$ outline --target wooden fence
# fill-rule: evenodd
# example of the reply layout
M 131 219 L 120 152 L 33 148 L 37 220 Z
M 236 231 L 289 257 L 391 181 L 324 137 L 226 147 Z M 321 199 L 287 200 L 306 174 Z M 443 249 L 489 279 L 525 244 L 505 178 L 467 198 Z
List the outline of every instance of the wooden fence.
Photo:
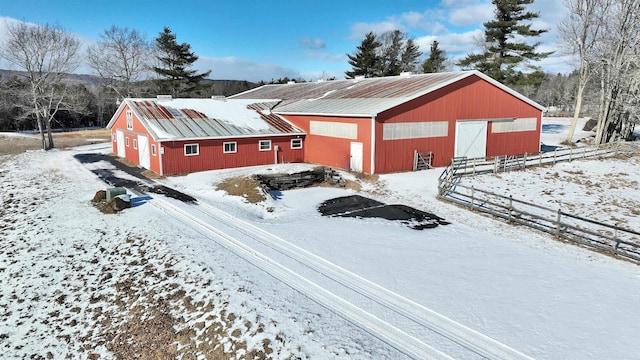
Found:
M 483 212 L 515 224 L 527 226 L 553 235 L 567 241 L 577 243 L 586 247 L 640 263 L 640 232 L 615 225 L 608 224 L 569 213 L 559 209 L 553 209 L 515 198 L 510 195 L 502 195 L 460 184 L 460 179 L 464 176 L 493 172 L 507 171 L 503 161 L 493 159 L 482 161 L 471 159 L 453 159 L 451 164 L 444 170 L 439 179 L 439 198 L 475 211 Z M 638 147 L 634 144 L 619 143 L 610 145 L 584 149 L 565 150 L 520 157 L 520 169 L 536 164 L 549 164 L 586 158 L 614 156 L 621 153 L 638 153 Z M 493 163 L 493 170 L 488 170 L 488 163 Z

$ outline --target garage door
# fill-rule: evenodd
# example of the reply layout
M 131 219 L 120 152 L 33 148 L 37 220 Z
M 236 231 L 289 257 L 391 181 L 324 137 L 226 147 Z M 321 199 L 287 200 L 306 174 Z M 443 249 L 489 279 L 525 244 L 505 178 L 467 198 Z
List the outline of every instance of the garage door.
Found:
M 469 158 L 486 157 L 487 133 L 488 121 L 458 121 L 456 125 L 456 134 L 455 157 L 461 157 L 465 156 Z

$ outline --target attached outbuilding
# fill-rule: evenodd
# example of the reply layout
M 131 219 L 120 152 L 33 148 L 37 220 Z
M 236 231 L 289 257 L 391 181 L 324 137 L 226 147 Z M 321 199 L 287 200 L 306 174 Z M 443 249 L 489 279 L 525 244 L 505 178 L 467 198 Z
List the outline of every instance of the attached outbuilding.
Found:
M 540 148 L 540 134 L 543 106 L 477 71 L 460 71 L 419 75 L 405 74 L 393 77 L 373 78 L 361 78 L 320 82 L 266 85 L 233 96 L 229 99 L 244 99 L 248 101 L 281 100 L 271 111 L 292 123 L 306 133 L 304 161 L 365 173 L 385 173 L 413 170 L 417 154 L 429 154 L 432 166 L 445 166 L 455 157 L 482 157 L 502 155 L 518 155 L 538 152 Z
M 113 152 L 144 168 L 151 170 L 159 174 L 176 174 L 218 169 L 270 164 L 281 162 L 304 162 L 304 144 L 305 132 L 277 114 L 273 113 L 272 108 L 280 101 L 264 101 L 230 100 L 222 98 L 202 99 L 173 99 L 167 95 L 149 99 L 124 99 L 106 127 L 111 129 Z

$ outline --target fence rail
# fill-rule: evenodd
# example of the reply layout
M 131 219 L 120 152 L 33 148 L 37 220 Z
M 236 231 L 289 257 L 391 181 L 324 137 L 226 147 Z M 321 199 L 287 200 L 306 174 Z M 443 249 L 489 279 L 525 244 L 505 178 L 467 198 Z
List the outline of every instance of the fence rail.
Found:
M 489 214 L 509 222 L 526 226 L 551 234 L 561 239 L 580 244 L 586 247 L 640 263 L 640 232 L 615 225 L 608 224 L 569 213 L 559 209 L 553 209 L 516 198 L 510 195 L 503 195 L 461 184 L 460 179 L 465 176 L 494 172 L 507 171 L 504 165 L 505 158 L 496 157 L 491 159 L 473 159 L 455 158 L 439 177 L 439 198 L 457 204 L 468 209 Z M 517 157 L 520 168 L 587 158 L 602 158 L 624 153 L 638 153 L 637 144 L 618 143 L 600 147 L 544 153 L 528 156 Z M 490 163 L 494 167 L 487 170 Z M 535 161 L 539 165 L 532 165 Z

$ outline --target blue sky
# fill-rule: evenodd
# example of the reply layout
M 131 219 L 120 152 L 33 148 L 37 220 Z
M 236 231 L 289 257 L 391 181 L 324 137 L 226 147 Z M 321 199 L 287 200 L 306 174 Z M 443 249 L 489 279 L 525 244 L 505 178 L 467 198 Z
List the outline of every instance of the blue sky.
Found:
M 324 75 L 343 79 L 345 71 L 350 69 L 345 53 L 354 53 L 366 33 L 398 29 L 413 37 L 424 53 L 428 55 L 430 42 L 437 40 L 450 58 L 459 58 L 470 52 L 478 51 L 476 39 L 482 36 L 484 22 L 493 18 L 493 7 L 490 0 L 357 0 L 279 0 L 183 1 L 115 0 L 108 1 L 90 0 L 0 0 L 0 42 L 4 35 L 3 29 L 7 22 L 16 21 L 44 24 L 59 24 L 66 30 L 79 36 L 83 44 L 90 44 L 98 39 L 100 34 L 113 25 L 138 29 L 152 41 L 166 25 L 177 35 L 178 42 L 188 42 L 200 60 L 195 64 L 198 70 L 212 70 L 211 79 L 243 79 L 255 81 L 287 77 L 314 80 Z M 536 0 L 531 9 L 540 13 L 541 17 L 534 22 L 534 27 L 551 29 L 542 39 L 544 51 L 557 50 L 556 23 L 566 14 L 560 0 Z M 545 70 L 553 72 L 566 72 L 571 68 L 567 58 L 558 53 L 540 64 Z M 0 59 L 0 68 L 7 68 L 8 64 Z

